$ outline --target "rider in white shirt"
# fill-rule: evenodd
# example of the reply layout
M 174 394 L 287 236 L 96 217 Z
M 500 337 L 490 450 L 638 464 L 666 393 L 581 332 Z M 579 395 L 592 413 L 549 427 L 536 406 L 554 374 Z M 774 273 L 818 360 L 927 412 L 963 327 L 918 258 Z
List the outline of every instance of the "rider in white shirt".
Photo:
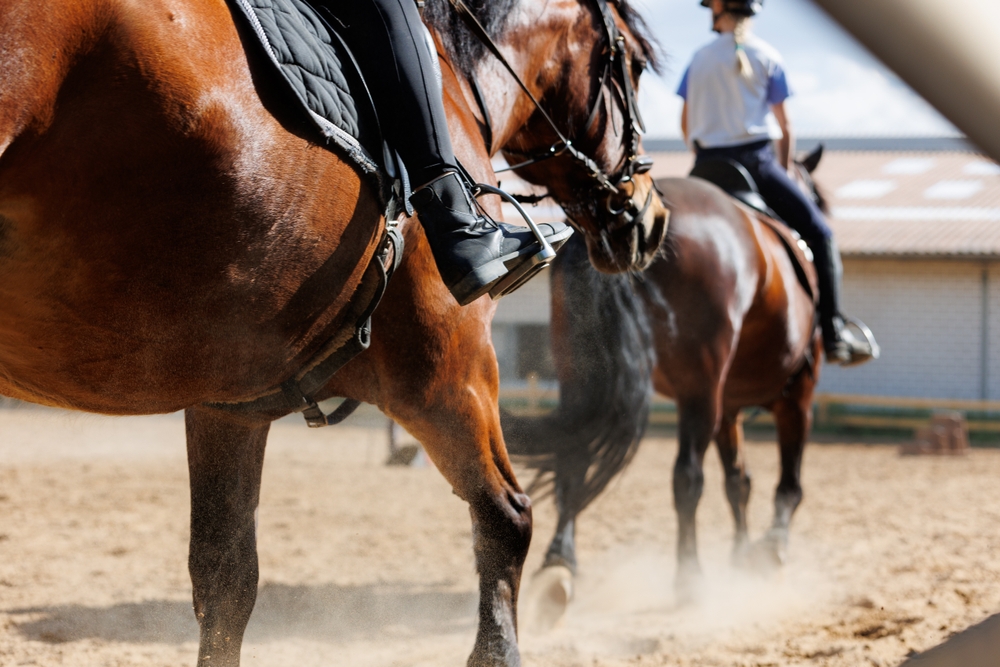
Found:
M 762 0 L 701 0 L 701 4 L 712 9 L 712 29 L 719 34 L 713 42 L 697 51 L 681 82 L 678 93 L 685 100 L 681 125 L 685 139 L 696 153 L 697 161 L 727 158 L 742 164 L 754 179 L 761 195 L 778 216 L 801 235 L 811 248 L 819 281 L 819 316 L 827 361 L 845 364 L 866 360 L 872 356 L 872 345 L 855 338 L 846 327 L 839 309 L 842 269 L 838 248 L 822 212 L 792 179 L 788 171 L 793 165 L 794 139 L 784 103 L 790 94 L 780 54 L 772 46 L 750 33 L 751 17 L 761 10 Z

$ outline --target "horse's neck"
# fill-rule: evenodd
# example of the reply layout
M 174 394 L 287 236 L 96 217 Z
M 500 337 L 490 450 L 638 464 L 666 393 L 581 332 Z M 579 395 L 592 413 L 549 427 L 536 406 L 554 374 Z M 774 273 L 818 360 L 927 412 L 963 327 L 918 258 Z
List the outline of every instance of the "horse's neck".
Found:
M 547 24 L 553 20 L 549 15 L 556 11 L 549 10 L 542 13 L 538 8 L 526 7 L 521 10 L 513 25 L 508 28 L 503 39 L 498 42 L 498 46 L 519 79 L 525 83 L 536 99 L 541 99 L 554 82 L 547 82 L 539 75 L 552 60 L 559 41 Z M 480 86 L 491 121 L 492 149 L 494 153 L 498 152 L 521 131 L 528 120 L 536 111 L 535 106 L 521 88 L 518 82 L 497 58 L 490 54 L 477 66 L 474 74 Z M 523 5 L 534 5 L 525 1 Z

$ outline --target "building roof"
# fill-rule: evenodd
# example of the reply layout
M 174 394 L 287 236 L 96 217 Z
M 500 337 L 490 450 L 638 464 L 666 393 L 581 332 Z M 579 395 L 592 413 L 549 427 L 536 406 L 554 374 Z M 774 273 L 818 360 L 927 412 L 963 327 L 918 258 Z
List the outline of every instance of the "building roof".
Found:
M 894 258 L 1000 259 L 1000 167 L 981 155 L 960 138 L 920 139 L 800 140 L 799 148 L 810 149 L 820 141 L 829 147 L 813 177 L 826 196 L 831 207 L 830 223 L 844 256 Z M 647 141 L 654 161 L 653 177 L 686 176 L 693 164 L 693 155 L 684 150 L 681 141 Z M 540 221 L 564 218 L 560 208 L 547 201 L 527 211 Z M 536 192 L 540 191 L 506 173 L 501 186 L 515 192 Z M 510 222 L 520 222 L 512 206 L 505 205 L 505 218 Z
M 827 151 L 813 178 L 827 197 L 831 208 L 830 224 L 845 256 L 1000 259 L 1000 166 L 973 152 L 960 151 L 950 147 L 940 151 Z M 688 152 L 654 153 L 656 177 L 684 175 L 690 170 L 694 158 Z

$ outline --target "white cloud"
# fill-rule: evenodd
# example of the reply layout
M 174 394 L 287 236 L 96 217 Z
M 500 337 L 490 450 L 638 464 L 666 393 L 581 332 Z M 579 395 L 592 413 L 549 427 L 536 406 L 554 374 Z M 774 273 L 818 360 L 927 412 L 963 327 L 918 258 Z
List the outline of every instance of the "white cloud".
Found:
M 794 93 L 788 104 L 797 132 L 815 136 L 884 136 L 957 135 L 957 130 L 808 0 L 768 0 L 754 30 L 782 53 Z M 640 103 L 650 137 L 676 137 L 680 135 L 679 123 L 681 100 L 673 93 L 695 49 L 713 39 L 707 25 L 707 12 L 693 0 L 639 0 L 653 31 L 669 54 L 667 71 L 662 79 L 652 75 L 643 76 Z
M 799 134 L 857 136 L 871 135 L 890 136 L 947 135 L 957 133 L 929 104 L 881 68 L 833 53 L 828 53 L 788 62 L 789 81 L 796 93 L 787 104 Z

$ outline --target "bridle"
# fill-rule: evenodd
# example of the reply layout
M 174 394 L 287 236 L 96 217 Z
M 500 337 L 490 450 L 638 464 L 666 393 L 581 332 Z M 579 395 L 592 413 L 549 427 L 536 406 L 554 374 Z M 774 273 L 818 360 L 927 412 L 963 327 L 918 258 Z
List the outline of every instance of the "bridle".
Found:
M 607 209 L 613 216 L 630 218 L 627 223 L 634 226 L 642 219 L 652 202 L 653 192 L 652 188 L 643 207 L 639 209 L 629 196 L 621 209 L 614 207 L 614 198 L 622 193 L 622 186 L 631 183 L 634 176 L 648 172 L 652 166 L 652 159 L 639 153 L 639 138 L 645 127 L 639 111 L 637 98 L 625 56 L 625 39 L 618 28 L 607 0 L 594 0 L 601 14 L 609 47 L 598 95 L 582 131 L 588 130 L 596 119 L 600 108 L 605 104 L 605 90 L 610 89 L 618 96 L 624 111 L 625 131 L 628 136 L 623 167 L 616 175 L 608 174 L 591 158 L 577 148 L 561 130 L 513 68 L 468 6 L 463 0 L 448 0 L 467 26 L 508 71 L 559 139 L 546 150 L 537 154 L 524 154 L 525 160 L 495 172 L 499 173 L 518 169 L 560 156 L 566 156 L 582 167 L 595 190 L 607 194 Z M 489 127 L 489 115 L 477 82 L 472 80 L 474 96 Z M 490 138 L 493 132 L 488 129 Z

